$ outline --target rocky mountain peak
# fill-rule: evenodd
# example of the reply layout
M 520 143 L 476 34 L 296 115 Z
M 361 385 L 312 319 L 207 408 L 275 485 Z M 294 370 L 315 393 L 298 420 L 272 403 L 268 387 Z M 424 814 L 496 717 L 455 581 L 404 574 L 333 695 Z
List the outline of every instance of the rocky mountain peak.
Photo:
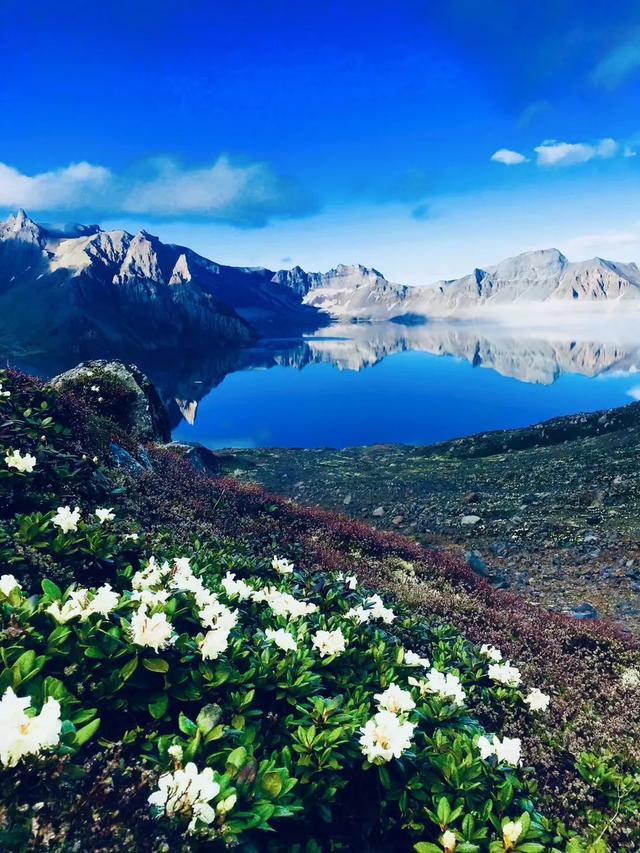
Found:
M 159 242 L 156 238 L 144 231 L 138 231 L 130 242 L 119 272 L 114 275 L 113 284 L 123 284 L 140 279 L 160 283 L 164 282 L 156 247 Z
M 4 223 L 0 223 L 0 240 L 7 240 L 12 239 L 42 247 L 45 242 L 45 235 L 43 231 L 27 214 L 21 207 L 15 214 L 10 215 Z
M 175 264 L 169 281 L 169 285 L 175 285 L 187 282 L 192 280 L 192 276 L 185 253 L 181 253 Z

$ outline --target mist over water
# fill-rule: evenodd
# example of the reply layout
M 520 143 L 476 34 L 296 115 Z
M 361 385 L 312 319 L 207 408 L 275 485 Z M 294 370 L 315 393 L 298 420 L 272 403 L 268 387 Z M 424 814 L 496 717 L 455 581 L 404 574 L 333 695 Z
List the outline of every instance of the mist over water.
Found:
M 238 363 L 211 389 L 203 381 L 184 388 L 179 407 L 188 419 L 181 418 L 174 430 L 175 439 L 200 442 L 210 447 L 337 447 L 383 443 L 426 444 L 483 431 L 524 426 L 555 416 L 623 405 L 640 397 L 640 335 L 637 339 L 633 323 L 595 327 L 581 321 L 580 325 L 529 330 L 525 327 L 442 323 L 405 326 L 396 323 L 332 326 L 301 342 L 263 341 L 260 346 L 240 353 Z

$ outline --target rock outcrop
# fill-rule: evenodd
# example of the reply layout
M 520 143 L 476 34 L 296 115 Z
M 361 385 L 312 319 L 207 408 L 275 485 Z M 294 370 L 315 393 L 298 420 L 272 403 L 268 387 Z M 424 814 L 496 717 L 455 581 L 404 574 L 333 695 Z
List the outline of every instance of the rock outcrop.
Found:
M 84 394 L 92 391 L 98 401 L 106 402 L 104 409 L 125 433 L 138 443 L 157 442 L 168 442 L 171 436 L 168 414 L 153 384 L 135 365 L 126 365 L 119 361 L 94 360 L 84 362 L 52 379 L 50 384 L 57 389 Z

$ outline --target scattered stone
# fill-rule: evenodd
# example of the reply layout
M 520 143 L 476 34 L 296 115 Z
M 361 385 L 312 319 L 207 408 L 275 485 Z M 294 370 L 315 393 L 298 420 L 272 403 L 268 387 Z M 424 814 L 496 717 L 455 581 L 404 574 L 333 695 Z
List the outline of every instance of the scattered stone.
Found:
M 403 516 L 401 515 L 395 515 L 391 520 L 393 525 L 397 526 L 401 525 L 403 521 Z
M 380 517 L 384 516 L 385 512 L 383 507 L 381 506 L 378 507 L 372 511 L 372 515 L 375 517 Z
M 490 568 L 478 553 L 474 551 L 469 551 L 466 555 L 467 562 L 472 570 L 477 574 L 488 579 L 491 575 Z
M 585 602 L 574 608 L 569 611 L 570 615 L 579 620 L 587 620 L 599 618 L 599 614 L 595 607 L 589 603 Z
M 461 518 L 460 524 L 467 526 L 473 526 L 477 524 L 481 521 L 481 517 L 476 515 L 466 515 Z
M 345 497 L 344 496 L 343 503 L 345 506 L 349 506 L 352 500 L 352 496 L 349 492 Z

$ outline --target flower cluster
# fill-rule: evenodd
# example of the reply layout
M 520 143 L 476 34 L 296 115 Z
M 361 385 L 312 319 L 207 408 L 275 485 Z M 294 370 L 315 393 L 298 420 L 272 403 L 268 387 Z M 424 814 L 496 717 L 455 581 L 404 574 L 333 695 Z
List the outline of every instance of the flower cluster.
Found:
M 20 450 L 16 449 L 17 450 L 9 451 L 4 457 L 7 467 L 14 469 L 22 473 L 31 473 L 34 469 L 37 461 L 36 457 L 28 453 L 22 454 Z
M 150 805 L 159 809 L 159 814 L 164 814 L 169 817 L 180 816 L 189 819 L 188 830 L 193 831 L 199 821 L 207 825 L 214 821 L 216 813 L 211 803 L 219 794 L 220 786 L 214 779 L 214 772 L 209 766 L 199 772 L 195 764 L 191 761 L 186 766 L 164 774 L 159 778 L 158 789 L 149 796 L 148 801 Z
M 488 668 L 488 674 L 491 679 L 507 686 L 513 687 L 517 687 L 521 684 L 522 677 L 519 669 L 508 661 L 501 663 L 497 663 L 491 664 Z
M 18 697 L 9 686 L 0 701 L 0 763 L 6 766 L 14 766 L 23 756 L 38 753 L 43 749 L 54 746 L 58 743 L 61 731 L 60 704 L 56 699 L 49 697 L 38 715 L 29 715 L 26 710 L 30 708 L 31 700 L 30 696 Z
M 458 676 L 452 673 L 443 673 L 435 668 L 432 668 L 425 679 L 417 679 L 411 675 L 408 680 L 409 684 L 418 688 L 422 697 L 426 697 L 430 694 L 436 695 L 445 700 L 448 700 L 461 707 L 465 702 L 466 694 Z
M 110 584 L 106 583 L 95 591 L 84 588 L 76 589 L 69 592 L 68 596 L 62 605 L 57 600 L 51 603 L 45 610 L 59 623 L 65 623 L 75 618 L 85 620 L 95 614 L 106 617 L 117 607 L 120 601 L 120 596 L 112 588 Z
M 20 590 L 21 586 L 13 574 L 3 574 L 0 578 L 0 590 L 5 596 L 9 596 L 15 588 Z
M 379 619 L 388 624 L 392 623 L 395 618 L 394 612 L 389 608 L 385 607 L 384 603 L 378 594 L 374 594 L 364 600 L 362 604 L 347 611 L 346 616 L 349 618 L 354 618 L 361 624 L 374 620 Z
M 485 736 L 482 736 L 478 739 L 477 744 L 481 757 L 486 760 L 492 756 L 496 757 L 498 764 L 502 763 L 518 767 L 521 763 L 521 741 L 517 738 L 503 738 L 502 740 L 494 734 L 491 740 Z
M 337 655 L 345 651 L 346 647 L 346 641 L 342 631 L 339 627 L 338 629 L 332 631 L 318 630 L 314 635 L 312 639 L 312 644 L 319 652 L 322 657 Z

